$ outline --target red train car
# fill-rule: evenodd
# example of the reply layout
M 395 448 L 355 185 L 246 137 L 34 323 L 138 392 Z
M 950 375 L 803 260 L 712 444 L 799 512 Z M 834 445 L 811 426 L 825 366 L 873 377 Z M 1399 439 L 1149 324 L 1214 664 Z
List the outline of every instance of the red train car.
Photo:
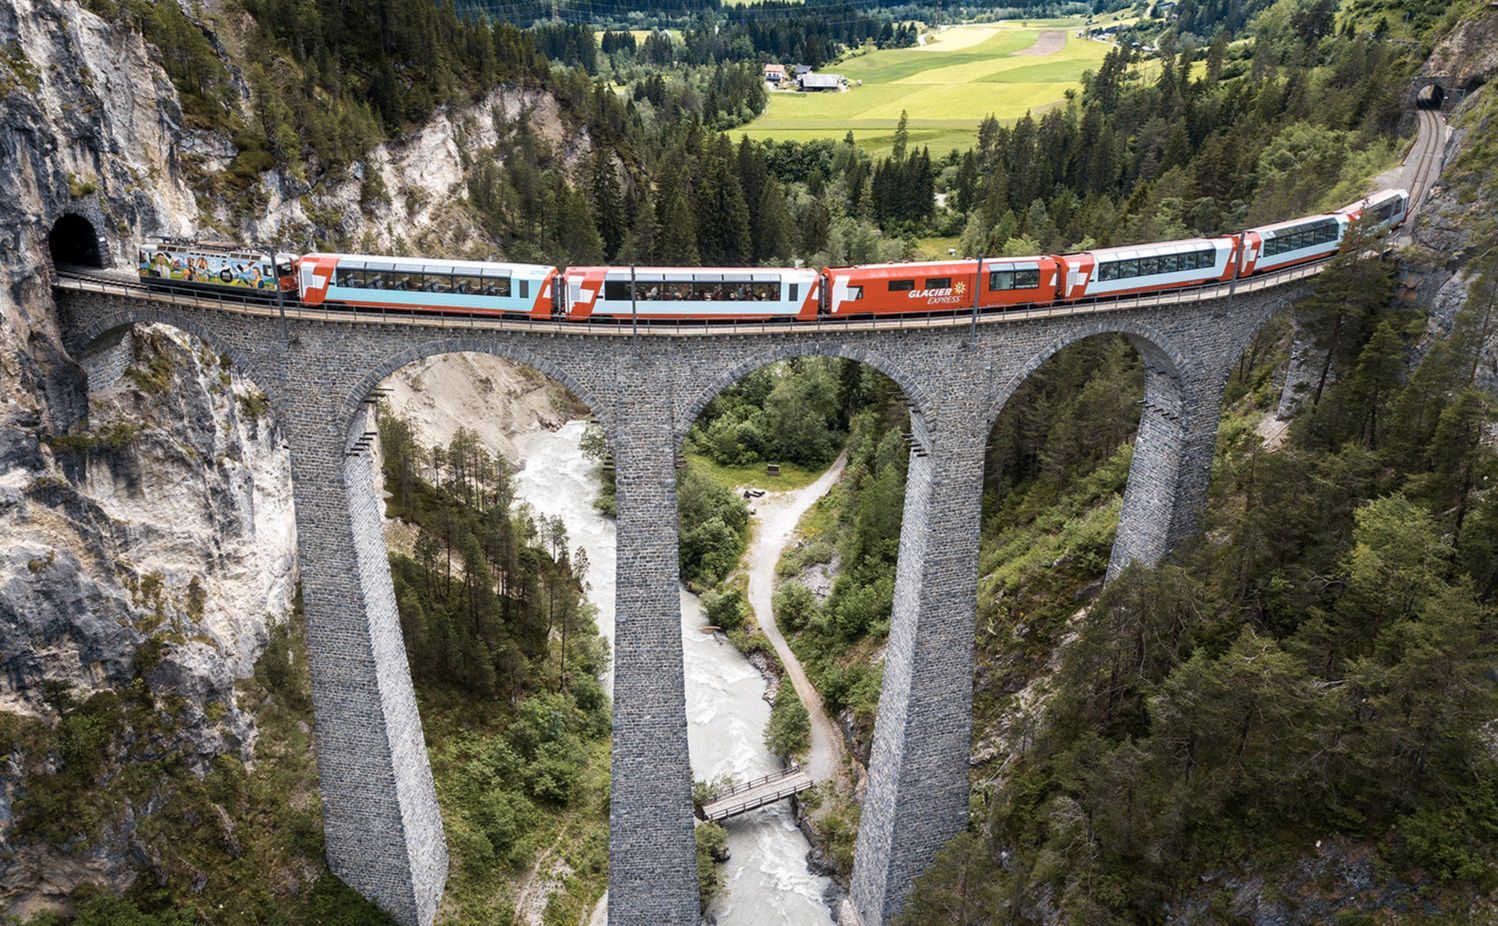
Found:
M 829 317 L 872 316 L 911 313 L 952 312 L 970 310 L 976 305 L 979 311 L 1021 305 L 1048 305 L 1057 299 L 1062 270 L 1061 261 L 1054 257 L 1040 256 L 1020 258 L 993 258 L 927 262 L 878 264 L 823 269 L 829 295 L 826 313 Z

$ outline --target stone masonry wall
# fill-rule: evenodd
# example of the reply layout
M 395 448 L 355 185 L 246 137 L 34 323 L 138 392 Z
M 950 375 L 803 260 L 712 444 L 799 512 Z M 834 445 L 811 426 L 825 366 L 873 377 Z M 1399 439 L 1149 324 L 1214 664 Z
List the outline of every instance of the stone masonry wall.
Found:
M 1022 381 L 1064 346 L 1094 335 L 1122 332 L 1142 350 L 1148 372 L 1145 404 L 1110 573 L 1132 560 L 1155 563 L 1194 532 L 1206 494 L 1223 385 L 1232 366 L 1262 324 L 1304 292 L 1302 283 L 1207 302 L 982 323 L 971 333 L 966 326 L 842 331 L 788 329 L 758 334 L 622 335 L 349 322 L 341 317 L 273 319 L 108 295 L 58 291 L 64 332 L 75 357 L 132 322 L 161 322 L 183 328 L 229 356 L 269 393 L 291 444 L 329 863 L 337 874 L 410 926 L 430 924 L 445 881 L 448 858 L 395 610 L 367 459 L 344 455 L 365 426 L 365 399 L 383 377 L 418 358 L 457 351 L 489 352 L 530 366 L 561 382 L 590 407 L 608 434 L 618 470 L 618 588 L 610 845 L 610 921 L 617 926 L 693 925 L 697 917 L 678 591 L 674 455 L 696 415 L 717 392 L 746 372 L 774 361 L 815 354 L 859 359 L 892 377 L 910 398 L 916 441 L 928 455 L 911 457 L 889 649 L 854 871 L 853 902 L 867 924 L 886 923 L 898 911 L 913 879 L 966 823 L 977 552 L 984 443 L 996 417 Z

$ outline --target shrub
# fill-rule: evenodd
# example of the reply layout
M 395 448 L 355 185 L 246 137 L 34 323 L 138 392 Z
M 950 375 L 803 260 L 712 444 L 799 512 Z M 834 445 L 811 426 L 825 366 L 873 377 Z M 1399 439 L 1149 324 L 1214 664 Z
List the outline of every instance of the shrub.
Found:
M 748 611 L 748 606 L 742 591 L 735 587 L 711 593 L 704 598 L 704 607 L 709 623 L 725 631 L 731 631 L 739 628 L 744 624 Z
M 714 823 L 705 823 L 695 828 L 696 852 L 700 905 L 704 911 L 711 901 L 723 889 L 723 879 L 717 865 L 729 858 L 724 827 Z
M 773 603 L 776 622 L 784 631 L 791 632 L 797 631 L 807 626 L 817 614 L 819 606 L 814 593 L 802 583 L 794 581 L 782 582 L 776 590 Z
M 809 716 L 793 687 L 783 682 L 777 692 L 771 711 L 771 716 L 764 735 L 766 747 L 785 760 L 805 753 L 810 746 L 810 729 Z

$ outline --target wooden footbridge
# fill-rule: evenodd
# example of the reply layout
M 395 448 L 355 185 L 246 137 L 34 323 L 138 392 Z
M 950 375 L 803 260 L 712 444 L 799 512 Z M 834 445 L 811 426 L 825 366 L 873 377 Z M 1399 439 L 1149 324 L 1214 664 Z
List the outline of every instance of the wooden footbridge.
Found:
M 776 773 L 735 786 L 702 807 L 701 816 L 706 821 L 717 822 L 746 813 L 809 789 L 815 784 L 808 773 L 798 765 L 787 770 Z

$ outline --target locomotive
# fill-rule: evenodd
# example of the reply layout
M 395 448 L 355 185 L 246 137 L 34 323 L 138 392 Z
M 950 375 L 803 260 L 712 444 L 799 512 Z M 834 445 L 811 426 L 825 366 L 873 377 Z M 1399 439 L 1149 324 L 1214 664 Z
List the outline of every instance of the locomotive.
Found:
M 1383 190 L 1333 212 L 1252 228 L 1237 234 L 1098 249 L 1072 254 L 804 268 L 553 267 L 544 265 L 327 253 L 297 256 L 212 243 L 149 242 L 140 249 L 139 273 L 147 285 L 207 288 L 255 298 L 278 297 L 308 305 L 432 314 L 482 315 L 599 323 L 670 321 L 798 321 L 986 311 L 1132 296 L 1221 283 L 1326 259 L 1360 239 L 1384 233 L 1406 220 L 1410 199 L 1406 189 Z

